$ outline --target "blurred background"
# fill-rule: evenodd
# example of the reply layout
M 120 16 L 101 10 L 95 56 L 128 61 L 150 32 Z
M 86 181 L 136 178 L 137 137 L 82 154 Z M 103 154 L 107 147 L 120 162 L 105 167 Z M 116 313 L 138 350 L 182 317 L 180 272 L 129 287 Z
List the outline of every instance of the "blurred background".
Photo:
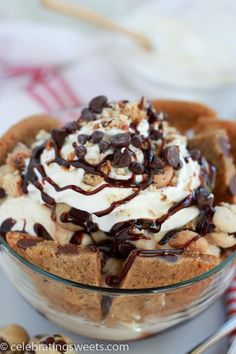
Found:
M 103 30 L 96 25 L 49 10 L 43 6 L 41 0 L 1 0 L 0 5 L 0 120 L 10 120 L 12 123 L 25 115 L 41 112 L 60 111 L 66 107 L 83 105 L 92 97 L 99 94 L 105 94 L 111 99 L 128 99 L 143 96 L 150 98 L 170 98 L 194 100 L 203 102 L 218 110 L 223 118 L 236 118 L 236 0 L 121 0 L 117 1 L 107 0 L 76 0 L 64 1 L 103 15 L 129 29 L 143 34 L 151 43 L 153 49 L 149 52 L 145 51 L 132 40 L 122 35 L 113 33 L 109 30 Z

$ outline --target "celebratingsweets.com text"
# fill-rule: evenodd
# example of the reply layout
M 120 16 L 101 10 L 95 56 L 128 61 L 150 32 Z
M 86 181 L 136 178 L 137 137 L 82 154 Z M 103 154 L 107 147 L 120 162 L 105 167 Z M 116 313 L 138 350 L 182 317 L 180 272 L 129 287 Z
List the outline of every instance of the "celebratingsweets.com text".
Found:
M 17 344 L 13 344 L 9 345 L 7 342 L 1 341 L 0 346 L 0 353 L 8 352 L 9 350 L 13 352 L 27 352 L 32 353 L 38 354 L 36 353 L 50 352 L 67 353 L 69 354 L 73 352 L 129 352 L 130 348 L 129 344 L 125 344 L 109 343 L 106 344 L 102 343 L 95 343 L 87 344 L 89 343 L 77 344 L 60 344 L 55 343 L 49 344 L 39 343 Z

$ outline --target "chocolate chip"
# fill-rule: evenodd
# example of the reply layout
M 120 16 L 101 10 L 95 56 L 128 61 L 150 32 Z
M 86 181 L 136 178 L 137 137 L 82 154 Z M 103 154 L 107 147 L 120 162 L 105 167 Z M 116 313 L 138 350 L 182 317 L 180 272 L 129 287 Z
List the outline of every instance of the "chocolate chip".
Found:
M 143 144 L 143 140 L 141 136 L 137 134 L 133 135 L 132 134 L 131 141 L 132 145 L 140 149 L 141 149 Z
M 83 145 L 87 144 L 86 143 L 89 139 L 90 138 L 89 135 L 84 134 L 80 134 L 80 136 L 79 134 L 77 139 L 79 143 L 79 144 Z
M 155 141 L 163 138 L 163 133 L 161 131 L 153 129 L 151 129 L 149 137 L 150 137 L 150 139 Z
M 95 114 L 89 109 L 88 108 L 84 108 L 81 113 L 81 118 L 88 122 L 91 121 L 93 121 L 97 119 Z
M 99 142 L 99 145 L 100 153 L 103 153 L 109 149 L 110 145 L 110 143 L 106 141 L 103 141 L 103 140 Z
M 179 164 L 180 160 L 179 149 L 176 145 L 173 145 L 166 147 L 164 151 L 164 157 L 167 163 L 171 166 L 175 168 L 177 168 Z
M 104 133 L 100 131 L 94 131 L 91 136 L 91 139 L 94 144 L 96 144 L 100 142 L 103 138 L 104 137 Z
M 214 199 L 213 195 L 209 193 L 209 192 L 204 189 L 201 189 L 196 192 L 196 201 L 198 208 L 202 210 L 206 209 L 210 207 L 212 207 Z
M 67 131 L 69 134 L 76 132 L 78 128 L 78 123 L 75 121 L 67 123 L 64 127 Z
M 130 145 L 131 141 L 131 137 L 129 133 L 120 133 L 115 135 L 110 138 L 111 145 L 116 148 L 128 147 Z
M 2 199 L 6 197 L 6 193 L 4 189 L 2 188 L 0 188 L 0 199 Z
M 61 148 L 64 143 L 66 136 L 67 138 L 68 133 L 66 128 L 64 127 L 63 128 L 55 129 L 54 128 L 51 132 L 51 135 L 52 139 L 58 148 Z
M 228 140 L 224 137 L 220 137 L 218 140 L 219 143 L 222 151 L 225 156 L 229 157 L 230 155 L 230 150 L 231 146 Z
M 191 155 L 192 160 L 197 161 L 199 162 L 201 159 L 201 151 L 197 149 L 193 149 L 189 151 L 190 157 Z
M 119 149 L 115 150 L 114 157 L 112 163 L 113 166 L 117 168 L 129 167 L 131 163 L 131 156 L 129 150 L 125 148 L 123 149 Z
M 89 108 L 95 113 L 100 114 L 102 112 L 103 108 L 107 106 L 108 101 L 106 96 L 101 95 L 94 98 L 89 102 Z
M 25 238 L 27 239 L 21 239 L 17 242 L 17 246 L 22 249 L 24 250 L 28 250 L 26 249 L 33 247 L 37 245 L 41 242 L 43 241 L 36 239 L 29 239 Z
M 78 247 L 74 244 L 67 244 L 65 245 L 61 245 L 57 247 L 57 254 L 76 255 L 79 253 Z
M 162 172 L 165 166 L 165 162 L 159 157 L 158 156 L 154 156 L 153 160 L 150 163 L 150 167 L 156 171 L 154 172 L 158 172 L 158 171 Z
M 229 190 L 232 196 L 236 196 L 236 176 L 235 176 L 233 177 L 232 177 L 229 183 Z
M 144 172 L 144 168 L 143 164 L 136 162 L 132 162 L 130 166 L 130 169 L 133 173 L 138 174 L 143 174 Z
M 85 146 L 81 145 L 79 146 L 75 143 L 73 143 L 73 145 L 75 152 L 76 156 L 80 159 L 84 158 L 87 152 L 87 150 Z

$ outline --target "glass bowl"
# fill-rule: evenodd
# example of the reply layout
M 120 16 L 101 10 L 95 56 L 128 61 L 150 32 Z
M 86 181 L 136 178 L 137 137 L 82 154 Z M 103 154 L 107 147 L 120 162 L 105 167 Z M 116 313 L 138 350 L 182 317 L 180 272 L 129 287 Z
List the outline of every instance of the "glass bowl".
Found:
M 234 275 L 236 260 L 236 251 L 213 269 L 199 276 L 183 282 L 163 287 L 148 289 L 116 289 L 91 286 L 69 281 L 49 273 L 28 262 L 12 250 L 1 237 L 1 244 L 0 263 L 19 293 L 39 312 L 49 320 L 59 326 L 80 335 L 105 340 L 133 340 L 147 337 L 195 316 L 205 309 L 218 297 L 224 292 L 231 282 Z

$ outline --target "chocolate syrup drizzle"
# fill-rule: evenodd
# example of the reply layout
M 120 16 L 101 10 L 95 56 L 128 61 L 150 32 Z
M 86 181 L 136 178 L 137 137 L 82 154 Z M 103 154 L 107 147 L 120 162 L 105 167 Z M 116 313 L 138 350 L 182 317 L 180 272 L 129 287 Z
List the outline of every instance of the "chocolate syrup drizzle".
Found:
M 163 258 L 166 260 L 164 261 L 172 262 L 176 262 L 179 256 L 183 254 L 190 245 L 192 243 L 198 240 L 201 236 L 197 235 L 187 242 L 182 248 L 174 249 L 166 249 L 152 250 L 148 250 L 136 249 L 131 252 L 126 262 L 125 263 L 120 275 L 121 276 L 108 275 L 106 279 L 107 284 L 110 286 L 114 287 L 118 287 L 124 278 L 125 278 L 133 264 L 137 256 L 142 257 L 158 257 Z
M 72 166 L 76 168 L 82 168 L 85 172 L 103 177 L 104 184 L 90 191 L 86 191 L 76 185 L 69 185 L 61 187 L 47 175 L 41 161 L 41 156 L 48 142 L 38 147 L 34 148 L 26 173 L 23 177 L 23 193 L 28 194 L 27 188 L 29 184 L 33 185 L 40 191 L 43 202 L 54 210 L 56 202 L 51 196 L 44 192 L 44 184 L 48 183 L 58 192 L 68 190 L 72 190 L 77 193 L 89 196 L 97 193 L 106 188 L 129 188 L 134 191 L 127 197 L 121 200 L 114 202 L 106 209 L 93 213 L 98 217 L 108 215 L 117 207 L 126 203 L 134 198 L 143 190 L 147 189 L 153 182 L 154 177 L 157 172 L 154 162 L 156 156 L 152 147 L 150 140 L 154 133 L 160 141 L 160 157 L 162 157 L 165 143 L 162 130 L 162 121 L 159 121 L 159 116 L 150 105 L 146 108 L 150 127 L 148 138 L 144 138 L 138 130 L 136 124 L 132 124 L 132 128 L 135 133 L 130 133 L 131 137 L 131 145 L 134 134 L 140 136 L 141 143 L 139 147 L 143 154 L 144 158 L 144 171 L 141 182 L 137 182 L 135 173 L 133 173 L 129 179 L 125 180 L 112 178 L 102 171 L 108 160 L 112 163 L 115 154 L 108 154 L 99 164 L 91 164 L 82 157 L 72 161 L 68 161 L 61 156 L 61 150 L 66 138 L 69 134 L 74 133 L 80 129 L 80 121 L 68 124 L 62 128 L 53 130 L 51 134 L 50 146 L 54 149 L 55 154 L 55 158 L 51 163 L 55 162 L 60 166 L 68 169 Z M 197 204 L 196 190 L 170 208 L 168 213 L 157 219 L 135 219 L 115 224 L 107 234 L 109 239 L 96 245 L 88 246 L 104 254 L 104 263 L 108 257 L 115 257 L 125 259 L 129 256 L 128 260 L 125 265 L 119 278 L 111 276 L 107 278 L 108 285 L 118 286 L 129 270 L 136 256 L 145 257 L 164 257 L 170 261 L 174 261 L 178 255 L 182 254 L 189 244 L 185 247 L 180 249 L 143 250 L 137 249 L 128 242 L 148 238 L 142 232 L 143 229 L 150 233 L 156 233 L 160 231 L 163 223 L 170 217 L 182 209 Z M 89 234 L 98 231 L 98 226 L 92 220 L 92 215 L 85 211 L 71 208 L 69 212 L 66 212 L 61 215 L 61 222 L 66 223 L 73 223 Z M 207 189 L 211 190 L 214 182 L 214 168 L 201 157 L 201 176 L 202 186 Z M 202 211 L 202 218 L 198 226 L 198 232 L 204 234 L 211 222 L 212 214 L 212 208 Z M 50 239 L 50 236 L 42 226 L 37 224 L 34 228 L 36 234 L 45 239 Z M 166 244 L 177 231 L 176 230 L 164 236 L 160 243 L 162 245 Z M 72 237 L 71 243 L 81 243 L 81 237 L 80 232 Z M 1 232 L 11 229 L 11 224 L 9 221 L 0 227 Z M 159 131 L 153 128 L 153 124 L 159 123 Z M 38 175 L 42 176 L 39 181 Z M 194 242 L 196 238 L 190 241 Z M 139 104 L 143 106 L 143 102 Z
M 5 239 L 7 233 L 13 228 L 17 221 L 12 218 L 9 218 L 4 221 L 3 222 L 0 226 L 0 236 L 4 238 Z
M 9 219 L 4 220 L 0 226 L 0 236 L 4 238 L 5 239 L 8 232 L 10 232 L 16 224 L 17 222 L 18 221 L 12 218 L 7 218 Z M 44 227 L 44 226 L 38 223 L 36 223 L 33 228 L 36 235 L 36 236 L 45 240 L 52 240 L 52 238 Z M 28 234 L 28 233 L 26 230 L 26 220 L 24 220 L 23 227 L 21 230 L 15 230 L 15 232 L 18 232 Z

